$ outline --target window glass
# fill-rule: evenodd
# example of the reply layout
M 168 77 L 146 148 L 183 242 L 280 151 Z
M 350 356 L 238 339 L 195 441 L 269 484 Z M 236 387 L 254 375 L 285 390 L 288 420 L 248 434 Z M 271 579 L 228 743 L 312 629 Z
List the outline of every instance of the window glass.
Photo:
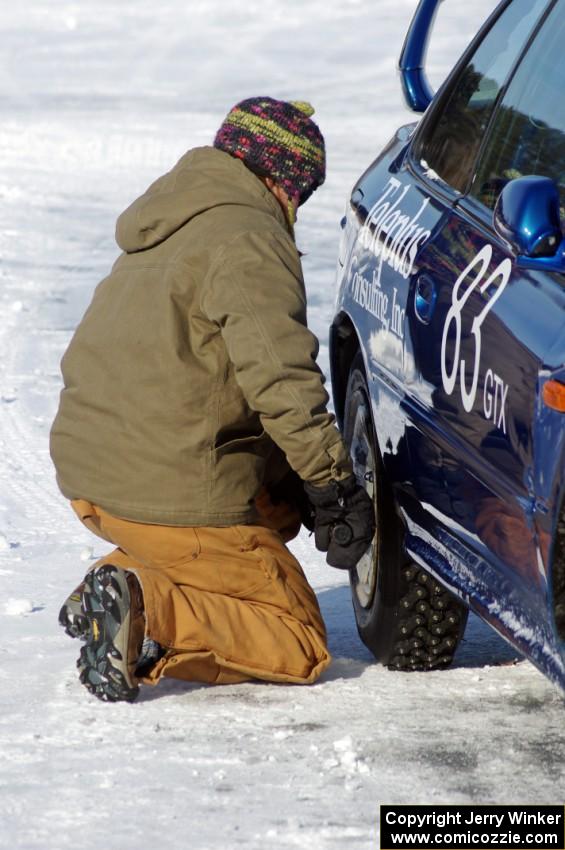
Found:
M 468 184 L 479 147 L 485 132 L 498 94 L 541 13 L 548 6 L 548 0 L 513 0 L 496 21 L 478 47 L 474 55 L 459 76 L 452 90 L 433 115 L 417 154 L 424 168 L 428 169 L 459 192 L 463 192 Z
M 510 180 L 519 176 L 536 174 L 551 177 L 558 185 L 561 197 L 561 207 L 565 206 L 565 55 L 564 47 L 565 23 L 562 3 L 557 5 L 545 22 L 513 78 L 502 100 L 496 115 L 491 134 L 470 193 L 487 206 L 493 208 L 504 185 Z

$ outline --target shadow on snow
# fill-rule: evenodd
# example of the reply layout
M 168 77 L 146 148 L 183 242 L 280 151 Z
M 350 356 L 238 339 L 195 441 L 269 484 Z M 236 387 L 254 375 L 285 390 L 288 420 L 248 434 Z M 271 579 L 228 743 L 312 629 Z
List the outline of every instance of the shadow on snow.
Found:
M 321 683 L 337 680 L 359 678 L 366 668 L 376 663 L 372 654 L 361 641 L 357 633 L 348 584 L 318 591 L 320 607 L 327 626 L 329 647 L 334 661 L 320 679 Z M 470 614 L 465 634 L 450 669 L 483 667 L 513 664 L 521 660 L 520 654 L 474 614 Z M 157 688 L 143 688 L 138 701 L 149 701 L 167 696 L 206 688 L 226 696 L 230 688 L 194 683 L 187 683 L 172 679 L 162 679 Z M 242 694 L 238 686 L 233 696 L 244 701 L 253 698 L 247 689 L 251 687 L 267 687 L 265 682 L 245 682 L 246 696 Z M 263 693 L 254 700 L 267 703 L 277 699 L 277 689 L 288 686 L 269 683 L 272 700 Z M 391 672 L 390 675 L 406 676 L 411 674 Z

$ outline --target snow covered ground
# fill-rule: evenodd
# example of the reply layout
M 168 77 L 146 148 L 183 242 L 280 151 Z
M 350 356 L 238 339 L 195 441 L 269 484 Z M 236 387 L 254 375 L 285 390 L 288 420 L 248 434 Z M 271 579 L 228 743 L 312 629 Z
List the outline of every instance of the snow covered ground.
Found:
M 377 847 L 379 803 L 555 803 L 564 801 L 564 697 L 476 618 L 472 620 L 452 670 L 429 674 L 395 675 L 375 665 L 357 637 L 344 576 L 328 567 L 305 535 L 293 545 L 320 597 L 336 662 L 312 688 L 255 684 L 213 688 L 168 681 L 145 691 L 135 705 L 98 704 L 78 683 L 74 664 L 78 649 L 55 624 L 60 603 L 104 546 L 80 527 L 56 488 L 46 443 L 60 388 L 59 360 L 95 286 L 117 255 L 112 232 L 117 213 L 189 147 L 207 142 L 234 101 L 255 94 L 312 100 L 329 146 L 329 178 L 302 212 L 297 238 L 304 252 L 311 324 L 322 340 L 321 363 L 327 369 L 327 327 L 331 315 L 339 220 L 349 186 L 400 123 L 411 119 L 402 106 L 394 65 L 416 0 L 247 0 L 246 4 L 215 0 L 136 0 L 75 2 L 30 0 L 5 6 L 0 23 L 0 152 L 0 364 L 0 847 L 31 850 L 183 848 L 367 848 Z M 430 58 L 434 79 L 439 82 L 495 0 L 449 0 L 442 9 Z

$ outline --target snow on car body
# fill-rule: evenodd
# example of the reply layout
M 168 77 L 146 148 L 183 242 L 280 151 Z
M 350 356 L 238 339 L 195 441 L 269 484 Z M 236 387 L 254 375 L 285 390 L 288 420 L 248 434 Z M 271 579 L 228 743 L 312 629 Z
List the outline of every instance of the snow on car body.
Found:
M 565 0 L 512 0 L 500 3 L 435 96 L 425 78 L 423 58 L 438 0 L 422 0 L 410 28 L 400 62 L 405 98 L 414 111 L 426 111 L 420 123 L 402 127 L 353 188 L 342 223 L 336 311 L 330 334 L 332 380 L 337 417 L 350 445 L 356 471 L 374 497 L 379 528 L 372 549 L 351 574 L 352 595 L 360 636 L 380 660 L 395 668 L 424 669 L 449 663 L 464 630 L 467 605 L 486 620 L 553 680 L 565 688 L 565 509 L 564 505 L 565 409 L 565 249 L 559 220 L 565 215 L 565 13 Z

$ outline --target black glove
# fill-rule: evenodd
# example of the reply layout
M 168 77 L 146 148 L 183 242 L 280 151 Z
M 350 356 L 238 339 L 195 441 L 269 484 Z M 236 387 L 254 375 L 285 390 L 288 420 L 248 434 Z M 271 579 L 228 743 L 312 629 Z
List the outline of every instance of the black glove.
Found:
M 372 500 L 363 487 L 359 485 L 353 475 L 341 481 L 334 480 L 321 488 L 305 482 L 304 489 L 315 510 L 315 543 L 317 548 L 328 553 L 326 560 L 329 565 L 343 569 L 350 569 L 354 568 L 371 543 L 375 530 L 374 510 Z
M 310 531 L 314 531 L 314 509 L 305 492 L 305 484 L 295 471 L 291 469 L 278 484 L 268 486 L 269 496 L 273 505 L 277 505 L 283 502 L 295 507 L 298 511 L 302 524 Z

